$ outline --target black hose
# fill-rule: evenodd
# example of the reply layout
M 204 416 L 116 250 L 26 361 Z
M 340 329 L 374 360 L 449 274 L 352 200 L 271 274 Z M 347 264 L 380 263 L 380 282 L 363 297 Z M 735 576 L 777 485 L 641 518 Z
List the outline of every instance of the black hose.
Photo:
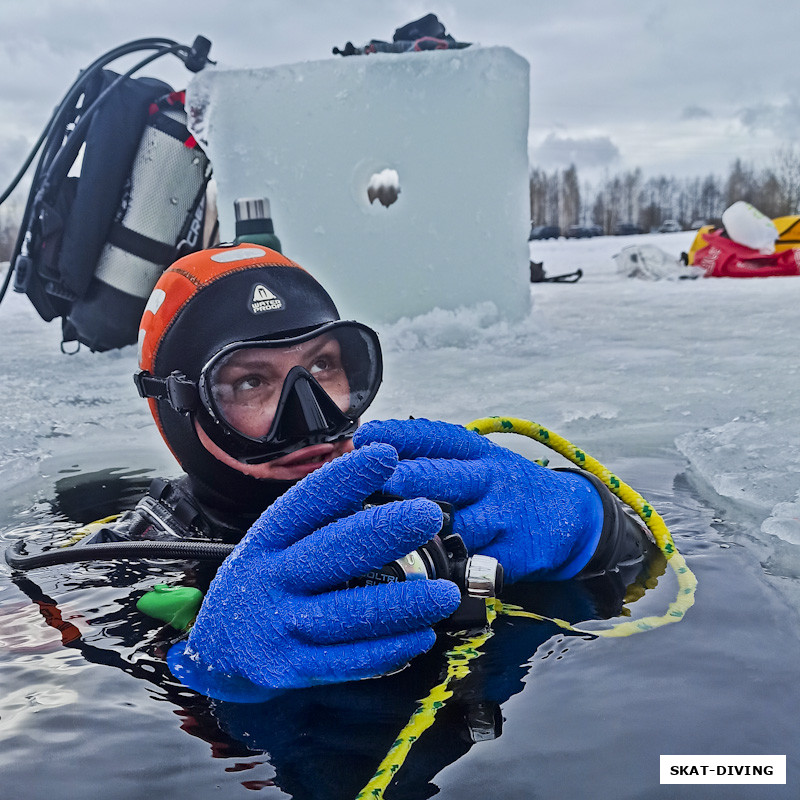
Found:
M 113 49 L 97 59 L 80 73 L 54 112 L 20 170 L 0 197 L 1 206 L 16 187 L 31 164 L 41 146 L 53 131 L 55 121 L 64 109 L 71 111 L 85 86 L 93 75 L 109 63 L 125 55 L 147 49 L 154 49 L 166 52 L 174 52 L 185 62 L 188 56 L 183 52 L 187 47 L 170 39 L 148 38 L 133 41 Z M 64 132 L 60 131 L 56 146 L 60 147 Z M 132 70 L 134 71 L 142 66 L 138 65 Z
M 93 117 L 107 98 L 119 85 L 145 66 L 170 52 L 175 52 L 178 45 L 162 47 L 136 64 L 123 74 L 117 76 L 98 96 L 79 118 L 66 141 L 53 156 L 41 181 L 40 194 L 45 195 L 50 189 L 54 174 L 66 177 L 68 169 L 77 156 L 81 145 L 84 140 L 83 134 L 88 127 Z
M 182 47 L 174 42 L 169 45 L 162 45 L 156 52 L 132 67 L 128 72 L 114 80 L 96 99 L 92 106 L 82 113 L 75 127 L 73 141 L 77 143 L 77 148 L 69 149 L 66 143 L 62 144 L 66 119 L 72 117 L 76 112 L 74 105 L 91 76 L 105 64 L 121 56 L 138 50 L 156 47 L 150 40 L 140 40 L 108 54 L 86 69 L 75 82 L 60 105 L 56 110 L 31 151 L 24 164 L 0 198 L 0 206 L 9 197 L 29 168 L 44 143 L 45 147 L 32 182 L 32 187 L 20 227 L 19 233 L 4 281 L 0 289 L 0 303 L 4 299 L 13 276 L 16 259 L 21 249 L 25 234 L 30 226 L 31 212 L 38 194 L 34 188 L 40 184 L 45 192 L 49 187 L 50 176 L 58 165 L 65 160 L 74 161 L 81 142 L 80 136 L 94 113 L 114 88 L 138 70 L 165 54 L 172 52 L 176 53 Z
M 13 569 L 28 570 L 51 565 L 88 561 L 125 559 L 140 560 L 148 558 L 206 560 L 224 560 L 232 551 L 235 545 L 194 540 L 188 541 L 146 540 L 111 542 L 90 545 L 59 548 L 36 554 L 22 554 L 25 543 L 20 539 L 8 547 L 5 552 L 5 560 Z

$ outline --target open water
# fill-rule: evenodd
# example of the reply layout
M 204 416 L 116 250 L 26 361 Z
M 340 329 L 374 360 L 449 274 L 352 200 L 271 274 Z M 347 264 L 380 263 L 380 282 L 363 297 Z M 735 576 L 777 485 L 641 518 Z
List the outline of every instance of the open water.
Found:
M 705 381 L 727 398 L 728 376 L 692 376 L 681 390 L 670 354 L 646 342 L 653 380 L 672 390 L 659 415 L 652 393 L 634 399 L 630 372 L 641 358 L 626 333 L 637 303 L 615 323 L 604 322 L 620 370 L 588 376 L 589 365 L 575 349 L 568 306 L 581 297 L 591 309 L 612 299 L 606 275 L 594 283 L 543 287 L 529 328 L 494 335 L 495 348 L 470 339 L 462 319 L 433 322 L 434 342 L 423 341 L 413 324 L 387 331 L 387 378 L 373 416 L 427 415 L 462 422 L 491 412 L 534 418 L 583 446 L 655 504 L 698 580 L 696 602 L 681 622 L 626 638 L 588 640 L 532 620 L 504 617 L 430 728 L 414 743 L 386 798 L 566 798 L 796 798 L 799 780 L 797 544 L 763 534 L 762 525 L 770 510 L 714 492 L 705 474 L 674 442 L 691 431 L 714 432 L 734 417 L 723 407 L 706 411 Z M 84 564 L 38 570 L 19 576 L 0 564 L 0 781 L 4 797 L 32 800 L 70 800 L 100 795 L 116 800 L 154 796 L 180 800 L 229 797 L 353 798 L 369 779 L 422 696 L 440 680 L 445 658 L 440 649 L 390 678 L 288 693 L 259 706 L 213 702 L 185 690 L 170 677 L 161 660 L 164 639 L 158 625 L 137 614 L 133 600 L 156 583 L 181 579 L 183 564 Z M 16 295 L 0 307 L 0 321 L 7 344 L 1 369 L 5 398 L 0 436 L 0 548 L 22 536 L 41 547 L 63 537 L 76 525 L 133 504 L 152 477 L 176 472 L 131 384 L 134 352 L 66 357 L 58 353 L 58 332 L 40 321 Z M 786 786 L 659 786 L 659 754 L 787 754 L 788 781 Z M 655 576 L 643 598 L 626 605 L 631 617 L 663 613 L 678 591 L 671 571 Z M 574 597 L 542 597 L 533 590 L 516 588 L 511 599 L 531 609 L 555 608 L 577 620 L 583 611 Z M 571 377 L 593 379 L 591 394 L 567 387 Z M 513 369 L 529 374 L 527 403 Z M 619 292 L 628 299 L 644 290 L 627 284 Z M 574 348 L 554 356 L 557 344 Z M 465 395 L 446 390 L 466 385 Z M 754 475 L 770 465 L 755 463 Z

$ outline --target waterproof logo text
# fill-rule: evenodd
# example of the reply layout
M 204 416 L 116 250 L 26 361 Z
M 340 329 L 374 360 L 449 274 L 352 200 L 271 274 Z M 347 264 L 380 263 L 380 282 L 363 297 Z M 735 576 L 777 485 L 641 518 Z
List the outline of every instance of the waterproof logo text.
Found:
M 253 287 L 250 305 L 250 310 L 255 314 L 283 309 L 284 305 L 283 301 L 271 291 L 264 284 L 257 284 Z

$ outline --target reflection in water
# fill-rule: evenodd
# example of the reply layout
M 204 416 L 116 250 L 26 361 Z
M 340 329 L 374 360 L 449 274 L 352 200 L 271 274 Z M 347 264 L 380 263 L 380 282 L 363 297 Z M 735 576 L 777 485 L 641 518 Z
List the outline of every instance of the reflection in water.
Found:
M 46 626 L 41 625 L 37 607 L 28 603 L 15 601 L 0 605 L 0 651 L 16 654 L 42 654 L 57 651 L 62 645 L 62 639 L 57 630 L 59 623 L 54 620 Z
M 32 608 L 46 624 L 47 645 L 76 649 L 88 663 L 111 666 L 158 687 L 158 698 L 174 703 L 184 731 L 208 743 L 213 757 L 226 759 L 269 755 L 226 770 L 259 770 L 259 777 L 249 776 L 240 782 L 248 789 L 278 788 L 296 798 L 330 799 L 355 796 L 368 782 L 427 693 L 446 679 L 449 652 L 465 640 L 449 635 L 441 636 L 435 649 L 396 674 L 382 678 L 287 692 L 259 705 L 213 701 L 186 690 L 172 678 L 164 662 L 165 653 L 178 635 L 135 612 L 134 601 L 156 581 L 188 581 L 207 585 L 215 568 L 171 563 L 155 564 L 118 563 L 81 565 L 70 571 L 49 570 L 52 597 L 36 581 L 38 574 L 14 575 L 14 583 L 34 604 L 25 608 L 29 627 Z M 495 621 L 491 634 L 433 705 L 433 724 L 412 737 L 409 750 L 385 795 L 389 798 L 420 798 L 435 794 L 434 775 L 467 753 L 477 743 L 494 740 L 502 734 L 501 704 L 522 690 L 533 654 L 560 629 L 551 624 L 502 616 Z M 613 573 L 582 582 L 512 585 L 506 595 L 507 602 L 572 623 L 621 613 L 626 590 L 633 583 L 654 585 L 664 565 L 656 558 L 653 570 Z M 56 506 L 60 514 L 69 509 L 83 522 L 87 515 L 108 512 L 114 490 L 125 490 L 127 499 L 134 500 L 130 476 L 109 473 L 89 477 L 104 489 L 90 502 L 84 498 L 78 476 L 60 480 Z M 81 608 L 75 609 L 74 592 L 82 592 Z M 62 612 L 66 601 L 73 607 L 68 619 Z
M 123 562 L 53 568 L 16 576 L 0 609 L 0 630 L 5 646 L 0 668 L 6 698 L 0 702 L 0 722 L 37 734 L 17 737 L 0 758 L 0 771 L 11 778 L 10 786 L 32 786 L 42 796 L 58 796 L 58 778 L 48 776 L 41 741 L 50 741 L 58 707 L 70 710 L 70 748 L 98 736 L 115 756 L 94 764 L 96 772 L 72 777 L 71 795 L 88 795 L 100 779 L 113 799 L 127 772 L 158 761 L 160 752 L 193 753 L 147 776 L 145 793 L 172 786 L 171 797 L 216 797 L 223 779 L 275 796 L 329 800 L 354 797 L 369 781 L 425 695 L 445 678 L 448 651 L 459 640 L 442 635 L 435 649 L 396 674 L 378 679 L 286 692 L 265 703 L 251 705 L 209 700 L 183 688 L 168 672 L 163 657 L 177 634 L 135 611 L 134 601 L 157 582 L 194 582 L 206 585 L 214 569 L 173 562 L 138 564 Z M 625 649 L 618 641 L 601 643 L 567 633 L 550 623 L 500 615 L 489 638 L 463 678 L 452 682 L 432 725 L 419 735 L 385 793 L 389 800 L 431 797 L 450 766 L 462 770 L 474 784 L 476 771 L 496 783 L 533 797 L 547 778 L 546 762 L 539 755 L 561 734 L 571 742 L 564 754 L 580 763 L 587 791 L 605 766 L 596 761 L 611 724 L 625 731 L 630 750 L 639 752 L 629 796 L 642 796 L 654 767 L 640 756 L 648 735 L 636 735 L 636 713 L 617 721 L 612 708 L 627 699 L 656 711 L 661 699 L 639 688 L 644 666 L 656 682 L 670 681 L 669 658 L 696 644 L 705 654 L 688 673 L 697 679 L 700 663 L 729 685 L 736 680 L 729 649 L 716 626 L 709 630 L 696 612 L 672 632 L 635 637 Z M 662 611 L 674 596 L 674 579 L 657 556 L 647 571 L 631 576 L 616 572 L 593 581 L 546 584 L 520 583 L 508 586 L 502 601 L 537 613 L 573 622 Z M 109 470 L 91 475 L 91 498 L 85 497 L 81 476 L 70 475 L 59 480 L 58 495 L 49 510 L 37 512 L 61 530 L 65 516 L 81 523 L 135 501 L 145 486 L 144 474 Z M 702 567 L 704 558 L 719 559 L 712 528 L 688 538 L 699 511 L 691 502 L 684 508 L 663 500 L 680 545 Z M 731 577 L 720 567 L 700 584 L 709 597 L 731 585 Z M 513 770 L 485 767 L 484 752 L 503 753 L 516 764 Z M 686 736 L 684 725 L 669 725 L 657 714 L 674 747 Z M 44 679 L 41 669 L 62 675 L 68 652 L 70 685 Z M 179 739 L 206 743 L 211 759 L 201 759 Z M 684 684 L 689 706 L 702 706 L 704 695 L 692 694 L 692 681 Z M 511 725 L 502 718 L 520 706 L 527 709 L 524 726 L 513 712 Z M 612 683 L 599 677 L 607 667 L 616 671 Z M 592 697 L 585 711 L 571 699 Z M 34 774 L 19 765 L 42 761 Z M 567 701 L 559 700 L 558 685 L 566 685 Z M 595 743 L 579 745 L 588 731 Z M 740 701 L 746 702 L 747 691 L 739 686 Z M 548 796 L 562 796 L 550 785 Z M 26 659 L 37 658 L 38 670 Z
M 148 469 L 130 470 L 122 468 L 109 468 L 89 473 L 74 474 L 57 479 L 55 483 L 55 497 L 51 511 L 81 525 L 133 508 L 147 489 L 153 476 Z

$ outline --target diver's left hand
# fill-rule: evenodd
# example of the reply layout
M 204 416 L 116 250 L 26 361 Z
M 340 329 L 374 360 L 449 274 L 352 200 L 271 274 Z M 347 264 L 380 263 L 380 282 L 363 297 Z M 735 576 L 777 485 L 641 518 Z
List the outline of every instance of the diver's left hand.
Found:
M 354 438 L 356 449 L 377 442 L 391 444 L 402 459 L 383 490 L 406 498 L 421 497 L 448 502 L 454 505 L 454 529 L 463 539 L 471 553 L 479 552 L 497 558 L 503 566 L 506 580 L 513 581 L 528 576 L 544 579 L 564 579 L 574 576 L 590 559 L 598 543 L 603 523 L 602 501 L 594 485 L 578 474 L 547 469 L 463 427 L 443 422 L 416 419 L 368 422 L 358 429 Z

